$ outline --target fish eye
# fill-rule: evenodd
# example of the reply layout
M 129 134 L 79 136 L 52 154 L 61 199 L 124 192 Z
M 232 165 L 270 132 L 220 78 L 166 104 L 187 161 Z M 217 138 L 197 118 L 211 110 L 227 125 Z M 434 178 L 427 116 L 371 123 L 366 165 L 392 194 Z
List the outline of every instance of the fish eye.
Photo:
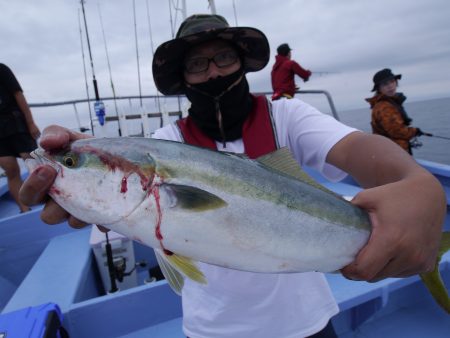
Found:
M 70 154 L 65 156 L 64 156 L 62 161 L 63 165 L 69 168 L 72 168 L 76 166 L 77 165 L 77 161 L 76 157 L 72 154 Z

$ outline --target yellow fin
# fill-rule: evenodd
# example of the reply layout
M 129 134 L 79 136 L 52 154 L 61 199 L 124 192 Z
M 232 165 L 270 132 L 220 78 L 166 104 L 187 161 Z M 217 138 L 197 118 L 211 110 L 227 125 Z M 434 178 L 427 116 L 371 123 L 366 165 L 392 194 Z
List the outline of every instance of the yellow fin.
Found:
M 165 255 L 165 257 L 170 263 L 173 266 L 178 270 L 182 272 L 185 276 L 201 284 L 207 284 L 206 280 L 203 274 L 197 267 L 193 261 L 189 258 L 175 254 L 170 255 Z
M 155 255 L 158 263 L 165 278 L 169 285 L 175 293 L 181 296 L 181 292 L 184 285 L 184 279 L 183 275 L 171 266 L 169 262 L 165 259 L 164 254 L 161 250 L 155 248 Z
M 431 273 L 419 274 L 422 280 L 430 292 L 437 303 L 450 315 L 450 300 L 448 292 L 442 279 L 440 274 L 439 267 L 439 263 L 444 253 L 450 250 L 450 232 L 443 232 L 442 238 L 437 261 L 434 269 Z
M 297 161 L 295 160 L 287 147 L 284 147 L 268 154 L 262 156 L 256 159 L 258 162 L 266 166 L 283 174 L 290 176 L 325 192 L 332 194 L 337 197 L 342 198 L 341 196 L 328 189 L 317 182 L 302 169 Z
M 175 254 L 167 255 L 162 250 L 158 249 L 154 249 L 157 260 L 163 274 L 173 291 L 179 295 L 181 295 L 181 292 L 184 285 L 184 276 L 199 283 L 203 284 L 207 284 L 206 280 L 202 272 L 200 271 L 192 260 L 186 257 Z

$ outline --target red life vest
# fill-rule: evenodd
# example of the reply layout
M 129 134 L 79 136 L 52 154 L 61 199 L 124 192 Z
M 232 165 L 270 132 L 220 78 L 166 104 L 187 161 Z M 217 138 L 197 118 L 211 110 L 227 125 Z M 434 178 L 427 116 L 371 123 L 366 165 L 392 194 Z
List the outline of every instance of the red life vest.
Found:
M 279 146 L 274 125 L 270 103 L 265 96 L 252 96 L 253 102 L 253 107 L 248 117 L 245 121 L 242 128 L 242 137 L 244 145 L 245 153 L 249 158 L 253 159 L 276 150 Z M 177 121 L 177 125 L 180 131 L 184 143 L 209 148 L 217 151 L 216 143 L 213 139 L 206 135 L 197 127 L 189 116 Z

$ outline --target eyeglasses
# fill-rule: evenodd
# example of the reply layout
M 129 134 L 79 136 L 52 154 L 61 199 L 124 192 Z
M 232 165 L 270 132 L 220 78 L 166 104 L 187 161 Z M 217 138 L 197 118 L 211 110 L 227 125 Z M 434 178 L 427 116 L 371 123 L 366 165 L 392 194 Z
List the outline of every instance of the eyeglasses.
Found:
M 211 58 L 205 57 L 198 57 L 192 58 L 185 60 L 184 64 L 184 68 L 187 73 L 193 74 L 202 72 L 207 70 L 211 61 L 213 61 L 217 67 L 222 68 L 229 66 L 235 63 L 239 59 L 237 52 L 233 50 L 227 50 L 218 53 Z

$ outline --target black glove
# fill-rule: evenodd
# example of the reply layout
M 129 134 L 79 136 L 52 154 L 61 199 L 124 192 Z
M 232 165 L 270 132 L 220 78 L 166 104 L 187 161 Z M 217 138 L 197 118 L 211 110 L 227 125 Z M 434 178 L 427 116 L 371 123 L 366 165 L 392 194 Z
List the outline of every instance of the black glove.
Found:
M 416 135 L 414 136 L 420 136 L 424 135 L 424 131 L 423 133 L 422 130 L 420 128 L 416 128 Z

